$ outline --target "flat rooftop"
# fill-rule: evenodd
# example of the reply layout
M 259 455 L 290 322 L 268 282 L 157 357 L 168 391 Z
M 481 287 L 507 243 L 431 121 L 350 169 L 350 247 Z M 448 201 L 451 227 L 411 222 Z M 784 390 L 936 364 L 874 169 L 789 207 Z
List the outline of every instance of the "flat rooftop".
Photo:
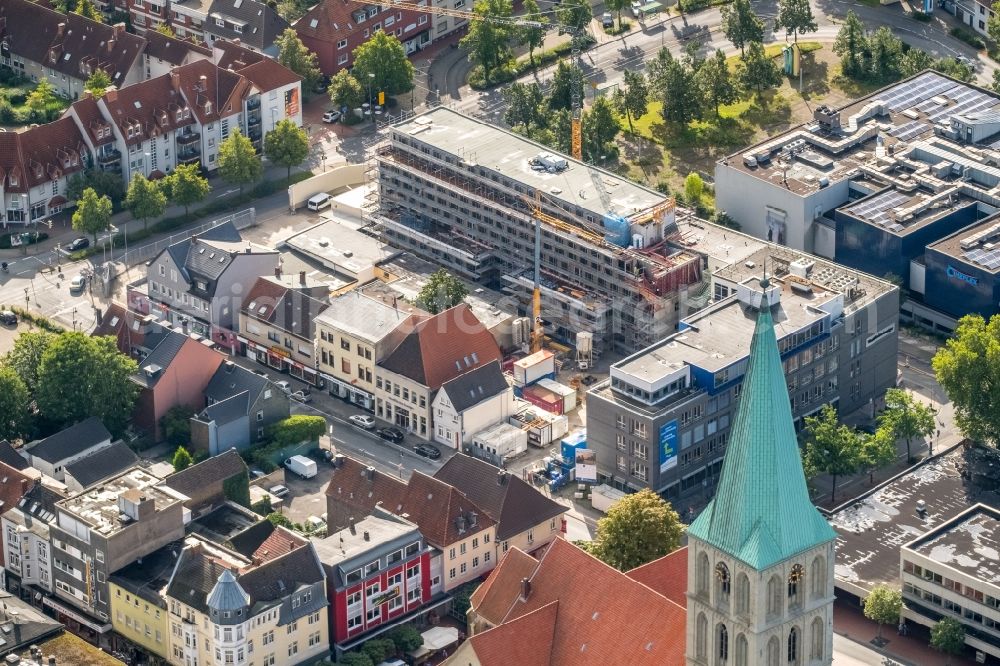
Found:
M 397 517 L 383 517 L 379 515 L 370 515 L 359 521 L 353 527 L 334 532 L 323 539 L 312 539 L 321 562 L 326 566 L 336 566 L 368 552 L 377 547 L 392 543 L 409 535 L 418 538 L 417 528 L 414 524 Z
M 865 592 L 882 583 L 899 588 L 900 549 L 906 544 L 948 521 L 971 506 L 974 493 L 972 485 L 963 477 L 962 472 L 966 464 L 963 447 L 959 446 L 947 453 L 922 464 L 905 473 L 890 480 L 830 515 L 829 520 L 837 532 L 835 576 L 836 584 L 857 594 Z M 917 511 L 917 502 L 924 500 L 927 512 L 921 516 Z
M 156 486 L 161 480 L 140 467 L 134 467 L 122 474 L 71 498 L 60 501 L 58 506 L 88 524 L 95 530 L 106 537 L 111 535 L 130 525 L 134 521 L 122 519 L 122 513 L 119 507 L 119 497 L 126 495 L 133 499 L 140 494 L 148 500 L 154 501 L 154 509 L 158 512 L 180 501 L 177 497 Z
M 191 522 L 188 530 L 202 535 L 219 543 L 224 543 L 261 521 L 261 517 L 247 510 L 227 502 L 203 516 Z
M 965 262 L 981 270 L 994 274 L 1000 273 L 1000 214 L 995 214 L 929 245 L 927 249 L 933 249 L 957 260 Z
M 391 258 L 397 254 L 397 250 L 358 230 L 356 224 L 334 215 L 330 219 L 311 226 L 307 229 L 286 239 L 285 245 L 326 267 L 348 276 L 352 280 L 369 271 L 376 265 Z
M 710 258 L 710 271 L 732 264 L 743 263 L 763 248 L 768 246 L 767 242 L 731 229 L 702 220 L 692 215 L 682 217 L 679 213 L 677 225 L 681 238 L 674 243 Z
M 1000 585 L 1000 511 L 984 504 L 978 504 L 953 520 L 909 544 L 907 549 L 989 584 Z
M 857 181 L 871 195 L 842 209 L 872 224 L 880 225 L 893 233 L 906 233 L 959 203 L 969 204 L 979 197 L 969 195 L 974 191 L 992 191 L 1000 180 L 1000 168 L 995 166 L 1000 146 L 1000 96 L 987 89 L 958 81 L 933 71 L 926 71 L 835 109 L 823 106 L 815 108 L 813 120 L 727 157 L 720 163 L 804 197 L 826 187 L 845 180 Z
M 632 182 L 608 171 L 577 161 L 568 156 L 555 154 L 552 149 L 513 133 L 441 106 L 423 113 L 392 128 L 395 135 L 408 135 L 415 140 L 462 158 L 465 162 L 489 169 L 526 185 L 529 191 L 537 190 L 545 193 L 548 199 L 563 202 L 593 213 L 599 220 L 608 213 L 627 217 L 650 208 L 664 201 L 665 195 Z M 550 153 L 566 160 L 568 168 L 556 173 L 533 169 L 529 161 L 542 153 Z
M 423 312 L 409 307 L 400 299 L 395 306 L 378 298 L 372 298 L 355 289 L 331 299 L 329 307 L 314 319 L 316 325 L 325 325 L 348 333 L 372 344 L 376 344 L 402 324 L 414 311 L 418 313 Z

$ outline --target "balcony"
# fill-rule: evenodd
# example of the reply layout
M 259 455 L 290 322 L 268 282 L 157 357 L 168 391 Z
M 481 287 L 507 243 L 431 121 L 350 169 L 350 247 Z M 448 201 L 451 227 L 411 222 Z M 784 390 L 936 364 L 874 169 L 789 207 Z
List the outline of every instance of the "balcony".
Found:
M 255 109 L 259 109 L 261 104 L 259 96 L 255 96 L 250 98 L 247 102 L 247 108 L 251 111 Z
M 176 141 L 178 145 L 187 145 L 198 142 L 200 139 L 200 133 L 193 132 L 176 135 Z
M 195 162 L 200 163 L 200 151 L 196 150 L 182 150 L 178 152 L 177 156 L 179 164 L 185 164 Z
M 98 164 L 102 166 L 118 162 L 121 160 L 121 153 L 117 150 L 108 150 L 98 154 L 97 159 Z

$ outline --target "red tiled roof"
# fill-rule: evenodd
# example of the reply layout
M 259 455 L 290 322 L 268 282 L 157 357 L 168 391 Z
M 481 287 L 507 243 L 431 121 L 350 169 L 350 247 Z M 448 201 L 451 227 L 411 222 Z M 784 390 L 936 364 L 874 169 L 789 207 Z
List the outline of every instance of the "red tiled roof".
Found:
M 626 572 L 628 577 L 651 588 L 678 605 L 686 608 L 686 596 L 688 569 L 687 552 L 687 545 L 663 557 Z
M 117 126 L 127 144 L 137 144 L 153 136 L 159 136 L 182 127 L 193 124 L 195 120 L 186 101 L 175 84 L 180 83 L 170 73 L 117 90 L 109 90 L 99 103 L 107 109 L 107 114 Z
M 267 278 L 259 277 L 244 298 L 242 307 L 242 311 L 252 318 L 267 322 L 273 322 L 276 307 L 288 291 L 288 287 Z
M 33 482 L 30 478 L 14 468 L 4 463 L 0 463 L 0 515 L 16 506 L 18 502 L 25 493 L 32 488 Z
M 86 80 L 95 69 L 103 69 L 110 77 L 113 85 L 121 86 L 138 59 L 146 42 L 143 38 L 126 32 L 124 24 L 110 25 L 88 19 L 75 13 L 65 14 L 27 0 L 5 0 L 0 6 L 0 36 L 8 45 L 12 53 L 78 80 Z
M 470 598 L 470 602 L 477 614 L 492 625 L 499 625 L 506 616 L 514 601 L 511 595 L 511 590 L 519 589 L 522 580 L 531 576 L 539 564 L 538 560 L 518 548 L 511 548 L 503 557 L 497 568 L 492 572 L 484 583 L 477 588 Z
M 48 207 L 58 206 L 65 205 L 68 201 L 65 196 L 60 195 L 56 195 L 50 199 L 48 203 Z
M 232 41 L 224 39 L 216 39 L 213 44 L 213 49 L 220 52 L 217 62 L 217 65 L 222 68 L 237 71 L 247 66 L 261 61 L 268 58 L 262 54 L 254 51 Z
M 469 306 L 463 303 L 417 323 L 412 330 L 381 364 L 383 368 L 411 379 L 435 391 L 444 383 L 470 370 L 493 361 L 502 361 L 502 354 L 493 336 L 476 317 Z
M 273 90 L 302 81 L 302 77 L 296 74 L 273 59 L 267 58 L 255 63 L 246 66 L 236 71 L 248 79 L 260 90 L 264 92 Z
M 245 77 L 219 67 L 207 60 L 200 60 L 174 69 L 170 76 L 178 78 L 178 84 L 186 99 L 192 104 L 193 110 L 203 125 L 241 112 L 244 98 L 250 89 L 250 83 Z
M 516 576 L 494 571 L 496 582 L 487 596 L 495 595 L 511 600 L 511 608 L 501 624 L 483 634 L 493 634 L 491 645 L 506 646 L 507 654 L 517 650 L 525 625 L 514 621 L 559 602 L 550 650 L 544 663 L 554 666 L 604 666 L 608 664 L 626 663 L 632 666 L 658 666 L 683 664 L 685 658 L 686 610 L 648 587 L 632 579 L 559 537 L 552 542 L 533 573 L 529 577 L 530 589 L 526 600 L 522 599 L 520 579 L 514 584 Z M 523 566 L 521 560 L 507 557 L 501 562 L 500 569 L 509 566 Z M 491 657 L 489 665 L 502 663 Z M 508 581 L 501 588 L 500 581 Z
M 154 30 L 150 30 L 144 35 L 147 42 L 144 52 L 149 57 L 158 59 L 176 66 L 184 64 L 188 59 L 193 60 L 197 59 L 212 58 L 213 54 L 212 49 L 205 45 L 196 44 L 191 41 L 179 39 L 165 35 Z
M 76 115 L 85 133 L 94 147 L 98 147 L 104 144 L 115 142 L 115 138 L 110 129 L 110 125 L 104 117 L 95 98 L 86 93 L 84 97 L 74 102 L 71 106 L 72 113 Z
M 309 541 L 278 525 L 274 530 L 260 545 L 254 552 L 252 556 L 253 566 L 257 566 L 286 554 L 299 547 L 307 545 Z
M 44 184 L 63 176 L 83 170 L 84 162 L 82 158 L 86 153 L 86 146 L 82 135 L 73 119 L 67 116 L 47 124 L 31 128 L 17 135 L 23 167 L 29 186 L 35 186 Z
M 502 627 L 477 634 L 469 639 L 479 666 L 550 666 L 549 656 L 551 655 L 557 627 L 560 605 L 559 601 L 553 601 L 538 609 L 513 620 Z M 460 652 L 456 652 L 455 661 L 461 657 Z
M 6 132 L 0 134 L 0 180 L 5 191 L 14 192 L 27 192 L 27 186 L 24 173 L 23 160 L 21 155 L 20 144 L 17 133 Z

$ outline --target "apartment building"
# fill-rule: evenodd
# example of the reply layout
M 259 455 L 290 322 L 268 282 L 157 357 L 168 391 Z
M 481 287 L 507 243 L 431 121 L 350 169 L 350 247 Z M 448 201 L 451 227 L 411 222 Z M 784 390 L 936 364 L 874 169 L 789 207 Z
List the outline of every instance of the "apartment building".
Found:
M 31 600 L 37 594 L 50 595 L 53 591 L 53 578 L 50 527 L 56 516 L 55 504 L 65 497 L 55 484 L 51 488 L 46 480 L 19 485 L 26 490 L 22 498 L 0 515 L 0 532 L 3 536 L 3 566 L 6 589 L 21 598 Z
M 118 637 L 118 649 L 126 653 L 132 644 L 143 651 L 167 662 L 179 664 L 183 662 L 170 662 L 168 606 L 162 594 L 176 565 L 183 541 L 176 541 L 116 571 L 109 579 L 109 589 L 111 624 Z
M 41 4 L 25 0 L 5 0 L 0 6 L 0 63 L 34 82 L 46 78 L 59 95 L 72 100 L 83 96 L 85 82 L 95 70 L 102 69 L 108 74 L 113 85 L 120 88 L 140 81 L 144 78 L 142 53 L 146 42 L 141 38 L 126 32 L 124 23 L 109 25 L 88 19 L 75 13 L 64 14 Z
M 178 38 L 200 42 L 204 42 L 204 26 L 207 21 L 211 0 L 180 0 L 169 3 L 169 23 Z
M 324 572 L 312 543 L 279 526 L 249 555 L 238 552 L 195 535 L 186 537 L 164 593 L 168 606 L 170 661 L 176 664 L 281 664 L 290 666 L 313 663 L 329 652 L 328 605 Z
M 271 57 L 278 56 L 277 38 L 290 26 L 271 5 L 255 0 L 213 0 L 208 9 L 208 19 L 203 25 L 205 42 L 212 46 L 218 39 L 237 40 L 248 48 Z
M 244 297 L 239 316 L 240 334 L 237 339 L 243 345 L 246 356 L 262 364 L 317 386 L 324 384 L 319 372 L 317 355 L 314 346 L 317 317 L 328 307 L 329 285 L 312 279 L 303 270 L 296 275 L 284 275 L 279 267 L 273 276 L 259 277 Z
M 980 502 L 902 546 L 899 553 L 904 606 L 903 617 L 929 628 L 944 618 L 951 618 L 964 624 L 966 645 L 976 651 L 977 663 L 1000 658 L 1000 567 L 992 554 L 1000 544 L 1000 510 Z M 942 557 L 939 553 L 957 553 L 963 557 Z
M 473 436 L 491 426 L 507 421 L 513 410 L 513 391 L 502 371 L 499 362 L 492 362 L 460 375 L 444 383 L 431 403 L 433 416 L 433 441 L 461 451 L 472 442 Z
M 170 73 L 174 68 L 189 64 L 198 60 L 213 60 L 213 50 L 203 45 L 186 39 L 167 36 L 155 30 L 149 30 L 144 35 L 146 43 L 143 53 L 146 79 L 156 78 Z
M 437 40 L 468 27 L 468 18 L 460 15 L 450 15 L 444 12 L 431 14 L 432 30 L 432 40 Z M 436 0 L 433 6 L 448 10 L 458 10 L 462 12 L 469 12 L 472 8 L 468 0 Z
M 873 409 L 887 388 L 895 386 L 897 368 L 899 290 L 894 285 L 823 260 L 759 241 L 759 247 L 740 262 L 717 269 L 713 275 L 715 303 L 681 321 L 679 332 L 611 366 L 610 378 L 592 387 L 586 397 L 588 447 L 597 454 L 598 479 L 625 491 L 650 487 L 681 507 L 688 501 L 710 498 L 718 479 L 744 377 L 757 307 L 761 298 L 759 279 L 766 264 L 771 283 L 768 292 L 796 427 L 801 427 L 802 419 L 830 403 L 847 415 L 863 407 Z M 755 242 L 735 232 L 701 224 L 688 228 L 692 245 L 697 249 L 699 237 L 706 247 L 720 240 L 723 247 L 750 246 Z
M 425 543 L 417 525 L 377 507 L 372 515 L 360 518 L 353 524 L 314 543 L 326 573 L 330 610 L 330 638 L 337 657 L 356 647 L 372 636 L 372 632 L 415 620 L 434 608 L 430 591 L 430 547 Z M 435 601 L 445 601 L 443 596 Z
M 321 378 L 328 383 L 330 393 L 370 411 L 375 412 L 376 368 L 398 344 L 418 319 L 413 313 L 415 309 L 402 302 L 386 303 L 380 299 L 369 297 L 357 289 L 331 299 L 329 306 L 315 318 L 317 366 Z
M 477 319 L 469 306 L 464 303 L 416 322 L 395 348 L 375 368 L 375 415 L 426 439 L 431 439 L 434 435 L 432 406 L 438 392 L 445 383 L 488 364 L 502 361 L 502 354 L 494 337 Z M 493 399 L 493 395 L 476 393 L 475 404 Z
M 705 292 L 700 257 L 667 242 L 675 228 L 674 202 L 661 194 L 599 168 L 555 154 L 542 145 L 441 106 L 389 129 L 387 142 L 377 150 L 380 191 L 379 210 L 371 215 L 388 242 L 436 263 L 465 278 L 505 288 L 518 298 L 522 313 L 531 313 L 536 239 L 536 219 L 540 220 L 538 245 L 542 279 L 542 315 L 547 323 L 546 334 L 568 345 L 575 345 L 578 331 L 592 332 L 594 347 L 633 352 L 673 332 L 689 297 Z M 532 213 L 536 205 L 542 216 Z
M 108 579 L 112 573 L 184 535 L 184 518 L 182 500 L 156 485 L 161 480 L 140 467 L 136 467 L 105 482 L 100 486 L 56 503 L 56 521 L 50 525 L 55 595 L 59 606 L 64 602 L 87 615 L 99 618 L 104 622 L 105 633 L 110 627 L 111 612 Z

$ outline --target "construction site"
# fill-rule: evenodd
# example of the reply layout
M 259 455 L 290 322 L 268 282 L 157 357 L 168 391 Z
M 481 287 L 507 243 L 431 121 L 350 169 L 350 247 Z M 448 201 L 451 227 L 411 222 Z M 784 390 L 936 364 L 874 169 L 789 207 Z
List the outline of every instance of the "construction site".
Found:
M 685 248 L 677 231 L 677 210 L 673 199 L 594 166 L 553 153 L 540 144 L 441 106 L 388 129 L 386 139 L 375 148 L 368 177 L 379 184 L 365 210 L 366 222 L 378 230 L 385 241 L 441 265 L 457 275 L 500 290 L 516 298 L 523 313 L 534 319 L 532 338 L 542 330 L 548 344 L 576 347 L 578 333 L 591 333 L 595 354 L 605 349 L 630 354 L 674 332 L 680 317 L 703 306 L 711 296 L 702 256 Z M 532 339 L 530 347 L 537 348 L 541 341 Z

